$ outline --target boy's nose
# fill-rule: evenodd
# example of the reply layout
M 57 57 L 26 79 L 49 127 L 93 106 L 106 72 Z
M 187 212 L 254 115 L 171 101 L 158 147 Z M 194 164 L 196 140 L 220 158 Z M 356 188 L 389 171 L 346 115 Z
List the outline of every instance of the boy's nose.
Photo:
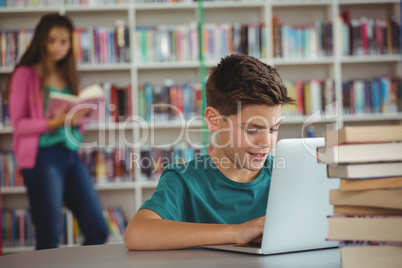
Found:
M 262 132 L 260 133 L 259 133 L 258 137 L 255 143 L 255 145 L 256 145 L 261 148 L 269 148 L 271 146 L 272 134 L 269 132 Z

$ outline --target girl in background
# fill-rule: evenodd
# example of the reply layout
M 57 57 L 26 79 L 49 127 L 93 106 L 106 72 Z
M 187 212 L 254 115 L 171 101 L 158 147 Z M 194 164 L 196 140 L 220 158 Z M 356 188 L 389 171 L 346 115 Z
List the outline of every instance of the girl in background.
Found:
M 43 16 L 36 28 L 32 42 L 16 66 L 9 82 L 9 93 L 10 115 L 14 131 L 13 142 L 13 149 L 18 166 L 21 171 L 27 191 L 33 220 L 36 230 L 36 249 L 54 248 L 58 246 L 60 234 L 60 217 L 63 204 L 69 208 L 77 219 L 80 229 L 85 237 L 84 245 L 102 244 L 106 241 L 108 234 L 108 229 L 103 217 L 101 205 L 88 171 L 79 159 L 77 152 L 79 148 L 66 136 L 66 131 L 70 131 L 76 140 L 82 141 L 83 118 L 88 111 L 83 109 L 77 112 L 71 117 L 67 119 L 66 108 L 61 106 L 53 118 L 45 118 L 49 92 L 58 92 L 77 95 L 78 91 L 78 77 L 72 47 L 73 25 L 67 17 L 56 14 L 51 14 Z M 71 126 L 65 126 L 66 119 L 71 120 Z

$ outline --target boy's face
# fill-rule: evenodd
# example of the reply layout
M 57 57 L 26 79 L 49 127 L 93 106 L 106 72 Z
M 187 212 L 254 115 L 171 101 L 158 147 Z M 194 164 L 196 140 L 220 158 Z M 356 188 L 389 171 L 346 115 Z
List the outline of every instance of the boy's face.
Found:
M 218 125 L 218 129 L 214 134 L 216 137 L 216 145 L 221 153 L 221 157 L 226 157 L 234 164 L 236 168 L 246 169 L 252 171 L 258 171 L 262 168 L 267 157 L 272 148 L 276 145 L 278 134 L 278 129 L 281 122 L 281 105 L 276 105 L 272 106 L 261 104 L 263 105 L 249 105 L 244 107 L 237 114 L 229 116 L 226 120 L 219 118 Z

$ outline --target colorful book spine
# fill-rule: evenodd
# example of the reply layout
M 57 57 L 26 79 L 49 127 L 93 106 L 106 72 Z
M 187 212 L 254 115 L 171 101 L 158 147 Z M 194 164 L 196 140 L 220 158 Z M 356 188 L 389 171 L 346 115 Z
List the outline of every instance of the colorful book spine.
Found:
M 65 4 L 68 5 L 91 6 L 94 5 L 98 6 L 101 5 L 111 5 L 126 4 L 127 2 L 127 0 L 106 0 L 108 1 L 102 0 L 64 0 L 66 1 Z M 53 0 L 56 1 L 60 1 L 58 0 Z
M 353 89 L 354 93 L 353 92 L 354 100 L 354 108 L 355 114 L 360 114 L 365 113 L 365 95 L 364 82 L 360 80 L 356 80 L 353 85 Z
M 102 64 L 130 62 L 130 46 L 128 34 L 128 27 L 120 23 L 117 27 L 107 27 L 79 28 L 75 29 L 73 35 L 73 48 L 76 59 L 79 64 Z M 34 31 L 29 29 L 22 29 L 18 30 L 4 30 L 0 31 L 0 66 L 14 66 L 19 60 L 28 47 L 33 37 Z
M 163 86 L 156 86 L 150 83 L 146 83 L 140 86 L 141 90 L 138 91 L 143 93 L 138 95 L 139 109 L 139 115 L 145 115 L 144 119 L 148 122 L 155 121 L 177 121 L 182 119 L 187 120 L 200 114 L 200 92 L 201 90 L 199 85 L 194 83 L 180 85 L 169 83 Z
M 333 56 L 333 31 L 331 22 L 323 22 L 317 21 L 311 25 L 290 25 L 287 23 L 280 21 L 279 17 L 275 16 L 272 20 L 273 27 L 272 38 L 274 41 L 273 48 L 274 46 L 274 57 L 279 58 L 316 58 L 322 56 Z
M 340 15 L 342 19 L 342 35 L 341 35 L 343 47 L 342 52 L 343 55 L 368 55 L 391 54 L 400 54 L 401 52 L 400 46 L 401 42 L 401 22 L 393 18 L 381 19 L 359 18 L 351 19 L 351 14 L 350 10 L 346 10 Z
M 24 30 L 0 30 L 0 66 L 14 66 L 20 59 L 23 53 L 29 45 L 33 37 L 33 30 Z
M 61 4 L 62 4 L 62 0 L 11 0 L 13 1 L 7 0 L 0 0 L 0 7 L 32 7 L 39 6 L 37 7 L 50 6 L 57 6 Z
M 81 160 L 88 169 L 95 184 L 99 184 L 123 182 L 129 182 L 134 181 L 134 164 L 131 159 L 135 159 L 134 155 L 134 151 L 132 148 L 121 146 L 117 143 L 116 147 L 108 147 L 104 149 L 79 149 L 79 155 Z
M 175 26 L 171 25 L 147 26 L 140 26 L 136 27 L 135 32 L 136 39 L 135 50 L 136 60 L 141 63 L 152 62 L 179 61 L 193 61 L 198 60 L 198 32 L 197 24 L 194 22 L 189 25 L 179 25 Z
M 104 64 L 130 62 L 129 53 L 130 49 L 129 46 L 128 29 L 125 25 L 120 23 L 117 27 L 98 27 L 83 29 L 75 29 L 73 36 L 74 51 L 78 63 L 83 64 Z
M 183 61 L 193 61 L 198 60 L 199 54 L 198 31 L 197 24 L 193 22 L 188 25 L 179 25 L 175 26 L 171 25 L 147 26 L 137 27 L 135 31 L 136 41 L 135 48 L 136 60 L 143 63 L 150 62 Z M 203 52 L 206 60 L 216 60 L 229 54 L 236 53 L 251 55 L 260 59 L 262 55 L 266 55 L 266 45 L 263 39 L 266 30 L 265 24 L 236 24 L 224 23 L 222 24 L 205 24 L 203 28 Z
M 154 181 L 158 180 L 162 172 L 163 168 L 170 164 L 178 164 L 188 162 L 202 155 L 200 149 L 197 149 L 185 144 L 178 144 L 168 148 L 162 149 L 149 146 L 142 146 L 140 154 L 140 161 L 135 164 L 141 168 L 141 181 Z
M 123 214 L 120 208 L 116 207 L 103 210 L 103 216 L 107 225 L 109 231 L 109 235 L 107 241 L 107 242 L 112 243 L 120 243 L 124 241 L 124 235 L 125 229 L 127 225 L 127 221 L 124 219 Z M 73 219 L 73 238 L 74 244 L 82 244 L 84 240 L 83 234 L 79 227 L 77 220 L 74 216 Z
M 396 77 L 392 78 L 386 75 L 370 79 L 345 81 L 342 84 L 343 102 L 344 114 L 353 114 L 376 113 L 390 114 L 393 113 L 402 112 L 402 106 L 401 77 Z
M 22 186 L 24 185 L 23 180 L 21 173 L 16 164 L 16 161 L 14 156 L 12 152 L 8 151 L 0 151 L 0 187 L 11 187 Z
M 335 93 L 334 86 L 334 81 L 329 78 L 325 80 L 314 79 L 307 81 L 298 80 L 294 82 L 286 80 L 283 81 L 288 90 L 288 95 L 297 101 L 294 105 L 283 105 L 283 113 L 288 116 L 305 115 L 310 115 L 315 112 L 319 111 L 322 113 L 329 115 L 334 115 L 336 111 Z
M 31 213 L 29 209 L 14 209 L 2 207 L 1 210 L 1 221 L 2 243 L 3 247 L 27 247 L 35 245 L 35 227 L 32 221 L 31 217 Z M 67 238 L 66 211 L 62 211 L 60 215 L 60 232 L 59 241 L 61 245 L 67 244 Z

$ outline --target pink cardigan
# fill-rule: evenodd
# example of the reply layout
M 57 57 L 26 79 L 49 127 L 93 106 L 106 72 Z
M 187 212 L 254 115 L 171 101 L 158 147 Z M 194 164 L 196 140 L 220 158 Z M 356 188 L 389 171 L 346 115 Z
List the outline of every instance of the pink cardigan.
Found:
M 43 95 L 40 86 L 40 78 L 34 66 L 20 66 L 15 72 L 11 80 L 9 104 L 10 114 L 12 125 L 14 130 L 13 143 L 13 150 L 19 169 L 29 169 L 34 168 L 39 145 L 39 139 L 41 134 L 50 131 L 48 124 L 48 120 L 44 116 L 44 104 Z M 82 131 L 83 127 L 80 127 L 80 131 Z

